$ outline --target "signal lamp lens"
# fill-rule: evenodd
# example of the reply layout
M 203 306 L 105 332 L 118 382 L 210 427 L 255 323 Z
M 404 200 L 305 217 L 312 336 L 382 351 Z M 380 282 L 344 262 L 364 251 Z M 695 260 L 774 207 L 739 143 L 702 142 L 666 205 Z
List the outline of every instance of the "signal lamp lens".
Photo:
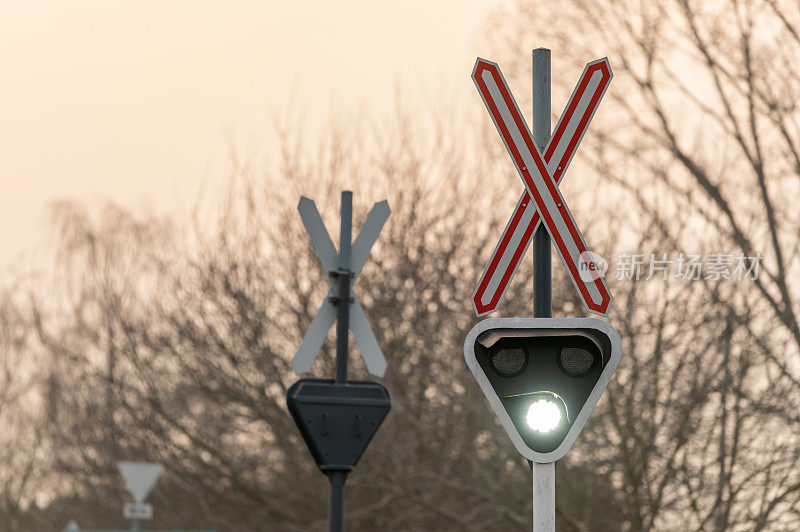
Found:
M 512 377 L 521 373 L 524 369 L 527 363 L 527 356 L 525 352 L 522 348 L 508 348 L 501 349 L 494 353 L 491 358 L 491 364 L 496 373 L 504 377 Z
M 563 347 L 559 354 L 559 363 L 564 372 L 573 377 L 580 377 L 584 376 L 590 372 L 594 363 L 594 355 L 589 351 L 580 347 Z
M 531 429 L 537 432 L 546 433 L 555 429 L 559 424 L 561 420 L 561 412 L 558 406 L 552 401 L 540 399 L 535 401 L 530 405 L 526 416 L 526 420 Z

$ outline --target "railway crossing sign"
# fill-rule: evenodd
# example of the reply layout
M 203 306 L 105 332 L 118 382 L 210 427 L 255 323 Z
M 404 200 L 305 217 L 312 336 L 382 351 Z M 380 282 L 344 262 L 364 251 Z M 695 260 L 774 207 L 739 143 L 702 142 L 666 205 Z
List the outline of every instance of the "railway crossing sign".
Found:
M 297 207 L 316 254 L 323 268 L 328 274 L 330 289 L 304 337 L 301 344 L 292 360 L 294 371 L 299 375 L 309 370 L 330 329 L 336 321 L 337 310 L 333 302 L 336 295 L 336 275 L 338 274 L 340 258 L 329 235 L 313 200 L 302 196 Z M 380 377 L 384 375 L 387 365 L 378 343 L 352 287 L 358 275 L 368 258 L 370 250 L 377 239 L 390 213 L 388 202 L 384 200 L 375 204 L 369 213 L 358 236 L 352 246 L 350 259 L 351 265 L 349 269 L 351 273 L 349 327 L 352 331 L 369 373 Z
M 558 186 L 612 78 L 612 73 L 607 57 L 587 64 L 543 153 L 536 147 L 529 129 L 497 64 L 478 57 L 472 77 L 525 186 L 523 193 L 515 208 L 472 297 L 476 315 L 481 316 L 496 310 L 539 224 L 544 223 L 587 309 L 602 315 L 607 314 L 611 300 L 611 296 L 605 283 L 561 193 Z
M 380 383 L 368 381 L 351 381 L 347 379 L 349 352 L 349 330 L 353 332 L 369 372 L 382 377 L 387 365 L 351 285 L 366 261 L 370 251 L 389 215 L 388 203 L 384 201 L 374 204 L 356 240 L 352 243 L 352 191 L 343 191 L 341 195 L 340 245 L 337 253 L 313 201 L 302 196 L 298 208 L 315 251 L 323 267 L 328 273 L 331 287 L 292 361 L 295 372 L 301 373 L 309 369 L 332 325 L 336 322 L 336 346 L 335 379 L 300 379 L 287 390 L 287 407 L 318 467 L 330 480 L 329 531 L 342 532 L 344 517 L 344 488 L 347 476 L 354 467 L 391 408 L 388 390 Z

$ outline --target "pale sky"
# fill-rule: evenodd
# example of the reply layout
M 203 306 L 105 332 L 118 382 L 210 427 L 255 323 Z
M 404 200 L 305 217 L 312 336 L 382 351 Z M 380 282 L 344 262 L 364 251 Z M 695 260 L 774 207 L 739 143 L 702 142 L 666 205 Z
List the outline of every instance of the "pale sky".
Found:
M 496 2 L 485 0 L 324 0 L 276 1 L 124 0 L 50 1 L 2 0 L 0 8 L 0 267 L 43 241 L 46 204 L 57 199 L 77 199 L 97 208 L 110 200 L 135 209 L 153 202 L 156 212 L 189 209 L 202 182 L 212 190 L 223 174 L 231 143 L 244 148 L 265 147 L 274 139 L 273 119 L 292 103 L 305 110 L 308 134 L 325 123 L 332 101 L 378 113 L 394 105 L 394 85 L 473 91 L 469 75 L 475 59 L 483 17 Z

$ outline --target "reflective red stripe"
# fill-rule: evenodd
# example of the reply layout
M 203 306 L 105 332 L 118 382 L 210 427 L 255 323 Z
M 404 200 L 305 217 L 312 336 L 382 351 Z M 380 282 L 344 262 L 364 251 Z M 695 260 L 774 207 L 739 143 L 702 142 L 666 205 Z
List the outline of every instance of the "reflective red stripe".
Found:
M 577 261 L 582 253 L 586 251 L 586 246 L 556 185 L 563 175 L 563 168 L 572 156 L 610 79 L 610 71 L 606 61 L 602 60 L 588 66 L 545 152 L 545 159 L 549 160 L 553 155 L 594 73 L 600 70 L 603 75 L 598 88 L 592 96 L 560 160 L 561 170 L 556 169 L 557 178 L 549 174 L 545 163 L 535 144 L 497 65 L 479 59 L 473 74 L 473 78 L 515 163 L 528 191 L 533 193 L 537 211 L 525 231 L 489 303 L 484 305 L 481 300 L 518 225 L 530 196 L 526 194 L 518 205 L 512 218 L 473 297 L 473 301 L 479 314 L 493 310 L 498 303 L 527 246 L 541 214 L 547 228 L 571 274 L 573 280 L 589 310 L 606 314 L 610 301 L 610 295 L 602 278 L 593 279 L 600 299 L 599 303 L 594 303 L 586 284 L 580 277 Z M 553 218 L 554 213 L 549 212 L 540 191 L 531 177 L 529 169 L 523 170 L 525 163 L 482 77 L 484 70 L 491 75 L 533 161 L 553 203 L 563 205 L 558 215 L 569 234 L 578 256 L 571 255 L 564 239 L 565 235 L 559 234 Z

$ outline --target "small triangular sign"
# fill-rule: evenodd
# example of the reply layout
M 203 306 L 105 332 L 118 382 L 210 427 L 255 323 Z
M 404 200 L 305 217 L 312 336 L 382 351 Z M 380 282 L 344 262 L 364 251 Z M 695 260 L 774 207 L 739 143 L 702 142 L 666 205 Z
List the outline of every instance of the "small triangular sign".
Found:
M 119 470 L 127 484 L 130 492 L 136 503 L 143 503 L 158 477 L 164 468 L 159 464 L 151 463 L 119 462 L 118 465 Z

